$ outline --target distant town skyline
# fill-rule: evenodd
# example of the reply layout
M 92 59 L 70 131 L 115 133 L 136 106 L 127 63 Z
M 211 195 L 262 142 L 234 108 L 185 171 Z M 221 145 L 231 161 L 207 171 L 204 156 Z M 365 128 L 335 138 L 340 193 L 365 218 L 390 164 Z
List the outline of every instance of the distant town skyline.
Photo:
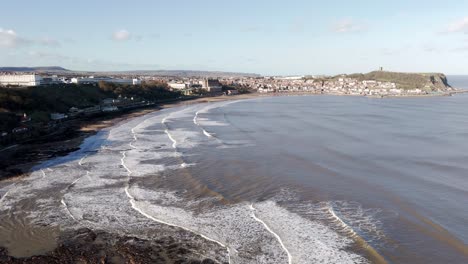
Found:
M 28 3 L 12 1 L 2 3 L 2 15 L 0 19 L 0 66 L 60 66 L 74 70 L 97 71 L 143 70 L 186 70 L 248 72 L 266 75 L 334 74 L 372 71 L 381 67 L 393 71 L 426 72 L 442 72 L 448 74 L 468 74 L 468 1 L 402 1 L 370 1 L 366 0 L 348 1 L 331 0 L 327 1 L 213 1 L 148 1 L 65 1 L 49 0 Z

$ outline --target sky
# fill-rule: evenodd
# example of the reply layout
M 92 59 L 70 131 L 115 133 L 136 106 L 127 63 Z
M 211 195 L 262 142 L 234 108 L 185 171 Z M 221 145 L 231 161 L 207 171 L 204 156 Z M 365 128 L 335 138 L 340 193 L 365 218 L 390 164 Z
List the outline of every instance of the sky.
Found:
M 381 68 L 392 71 L 427 72 L 442 72 L 448 74 L 468 74 L 468 1 L 456 0 L 396 0 L 388 1 L 378 0 L 328 1 L 300 0 L 277 1 L 251 0 L 226 1 L 222 0 L 174 0 L 168 1 L 152 0 L 114 1 L 68 0 L 16 1 L 0 0 L 0 66 L 61 66 L 74 70 L 106 71 L 115 70 L 208 70 L 257 73 L 267 75 L 331 74 L 367 72 Z

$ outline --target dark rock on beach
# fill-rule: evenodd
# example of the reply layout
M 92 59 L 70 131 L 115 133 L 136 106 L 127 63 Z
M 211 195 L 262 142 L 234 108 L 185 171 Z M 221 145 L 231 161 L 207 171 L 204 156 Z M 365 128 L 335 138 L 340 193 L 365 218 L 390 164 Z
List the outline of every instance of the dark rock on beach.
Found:
M 214 260 L 202 257 L 197 253 L 197 249 L 190 245 L 182 243 L 170 237 L 158 239 L 153 241 L 127 236 L 121 236 L 101 231 L 95 231 L 85 228 L 75 231 L 68 231 L 63 233 L 59 239 L 58 247 L 54 250 L 39 256 L 35 256 L 24 258 L 16 258 L 8 255 L 8 251 L 4 248 L 0 248 L 0 263 L 20 263 L 24 264 L 29 263 L 39 264 L 64 263 L 154 263 L 195 264 L 207 264 L 216 263 Z

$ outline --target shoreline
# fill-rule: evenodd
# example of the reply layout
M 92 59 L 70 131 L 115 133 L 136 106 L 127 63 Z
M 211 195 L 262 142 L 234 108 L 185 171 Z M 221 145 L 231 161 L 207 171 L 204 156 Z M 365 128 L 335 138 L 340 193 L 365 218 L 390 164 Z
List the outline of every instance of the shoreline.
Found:
M 228 96 L 202 97 L 189 100 L 179 100 L 168 103 L 162 103 L 149 108 L 145 108 L 135 109 L 129 112 L 121 113 L 111 116 L 102 116 L 86 119 L 77 120 L 75 124 L 68 129 L 64 134 L 56 135 L 50 135 L 24 143 L 17 143 L 0 149 L 0 182 L 11 180 L 27 176 L 32 168 L 42 162 L 59 156 L 63 156 L 74 151 L 78 150 L 84 139 L 97 133 L 103 129 L 113 126 L 121 122 L 167 108 L 171 108 L 185 105 L 234 100 L 288 96 L 342 96 L 359 97 L 379 99 L 412 98 L 427 98 L 447 96 L 468 93 L 468 90 L 459 89 L 455 91 L 441 94 L 415 95 L 391 96 L 373 96 L 341 94 L 320 94 L 305 92 L 287 92 L 265 93 L 253 93 Z
M 81 125 L 77 132 L 83 133 L 71 139 L 61 140 L 54 143 L 61 144 L 76 144 L 80 145 L 86 137 L 90 136 L 108 127 L 116 125 L 134 118 L 158 111 L 162 109 L 177 107 L 185 105 L 192 105 L 200 103 L 220 102 L 224 101 L 235 100 L 265 98 L 273 97 L 271 95 L 253 94 L 230 96 L 207 98 L 198 98 L 194 100 L 186 101 L 182 101 L 160 105 L 154 108 L 148 109 L 140 109 L 133 112 L 117 116 L 110 119 L 99 120 L 89 120 Z M 0 247 L 0 263 L 3 258 L 8 258 L 8 263 L 53 263 L 50 258 L 57 257 L 63 261 L 67 259 L 75 258 L 80 255 L 89 260 L 94 259 L 90 252 L 96 248 L 82 247 L 84 241 L 75 238 L 79 235 L 97 236 L 93 233 L 103 233 L 99 230 L 78 231 L 73 233 L 66 233 L 58 239 L 59 244 L 56 249 L 45 253 L 45 255 L 40 255 L 24 259 L 15 259 L 9 256 L 5 248 Z M 118 245 L 117 251 L 122 248 L 126 252 L 131 252 L 126 256 L 130 259 L 136 257 L 130 253 L 136 249 L 132 249 L 131 246 L 126 246 L 127 242 L 136 238 L 114 233 L 101 234 L 104 237 L 112 236 L 113 241 L 117 243 L 124 242 Z M 138 257 L 148 256 L 147 254 L 154 254 L 155 247 L 147 247 L 155 241 L 145 240 L 141 240 L 141 245 L 145 245 L 145 253 Z M 116 254 L 114 242 L 103 245 L 99 245 L 101 251 L 111 254 Z M 299 94 L 279 94 L 276 96 L 300 96 Z M 36 164 L 45 160 L 54 158 L 54 156 L 41 159 L 36 161 Z M 180 242 L 175 242 L 175 244 L 180 244 L 182 248 L 186 247 Z M 167 250 L 158 246 L 157 249 Z M 9 147 L 9 149 L 15 149 L 18 147 Z M 205 263 L 212 263 L 210 259 Z M 17 176 L 13 178 L 20 180 Z M 23 175 L 28 175 L 28 173 L 23 173 Z M 45 148 L 42 144 L 40 147 Z M 305 94 L 310 96 L 312 94 Z M 25 146 L 19 146 L 20 148 Z
M 220 261 L 207 257 L 200 257 L 200 253 L 208 249 L 220 252 L 226 250 L 219 245 L 206 240 L 201 236 L 188 232 L 184 237 L 191 238 L 187 240 L 175 239 L 171 235 L 162 237 L 155 241 L 136 237 L 132 235 L 107 232 L 99 229 L 80 229 L 60 231 L 54 241 L 55 247 L 32 254 L 34 255 L 17 256 L 13 253 L 8 251 L 7 247 L 0 246 L 0 263 L 39 263 L 90 262 L 108 262 L 115 258 L 120 259 L 124 263 L 132 262 L 141 263 L 151 260 L 155 263 L 215 263 Z M 52 143 L 42 139 L 38 142 L 9 146 L 0 151 L 0 156 L 7 155 L 11 156 L 10 165 L 0 171 L 0 186 L 8 186 L 13 185 L 29 176 L 33 168 L 48 160 L 67 155 L 79 149 L 85 139 L 107 128 L 128 120 L 164 109 L 193 104 L 257 98 L 257 94 L 198 98 L 193 100 L 162 104 L 148 109 L 139 109 L 110 118 L 98 118 L 90 120 L 81 120 L 69 134 L 54 138 Z M 8 222 L 10 215 L 4 215 L 4 220 Z M 178 234 L 185 231 L 174 231 Z M 162 231 L 168 233 L 165 227 Z
M 180 100 L 168 103 L 164 103 L 148 108 L 135 109 L 129 112 L 119 114 L 112 116 L 101 116 L 93 118 L 79 120 L 62 134 L 45 136 L 25 143 L 17 143 L 0 149 L 0 183 L 10 181 L 27 176 L 32 168 L 40 163 L 60 156 L 64 156 L 79 149 L 82 142 L 88 137 L 94 135 L 100 131 L 124 121 L 128 120 L 164 109 L 193 104 L 223 101 L 255 98 L 263 96 L 257 93 L 228 96 L 204 97 L 188 100 Z

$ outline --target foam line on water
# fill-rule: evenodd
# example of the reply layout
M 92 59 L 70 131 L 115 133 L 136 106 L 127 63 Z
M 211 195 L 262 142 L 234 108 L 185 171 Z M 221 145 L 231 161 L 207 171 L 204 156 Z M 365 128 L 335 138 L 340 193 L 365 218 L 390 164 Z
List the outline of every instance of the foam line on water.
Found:
M 198 122 L 198 116 L 200 111 L 197 111 L 195 114 L 195 115 L 193 119 L 194 124 L 198 126 L 202 129 L 204 135 L 210 138 L 214 137 L 202 127 L 201 126 Z
M 0 204 L 4 201 L 8 194 L 9 194 L 10 190 L 8 190 L 2 197 L 1 199 L 0 197 Z
M 194 124 L 201 128 L 204 135 L 210 138 L 213 138 L 213 135 L 205 130 L 200 124 L 198 121 L 198 116 L 200 112 L 201 111 L 197 111 L 195 114 L 194 118 L 193 119 Z
M 194 118 L 193 119 L 193 123 L 198 126 L 197 118 L 198 118 L 199 111 L 198 110 L 195 114 Z
M 78 165 L 82 166 L 83 164 L 84 159 L 88 156 L 86 155 L 84 156 L 79 160 Z
M 140 214 L 153 221 L 156 222 L 170 226 L 177 227 L 195 234 L 198 235 L 207 240 L 215 243 L 219 245 L 224 248 L 226 248 L 228 256 L 228 262 L 231 263 L 230 260 L 230 249 L 226 245 L 219 241 L 215 240 L 195 231 L 185 227 L 171 223 L 163 221 L 152 216 L 146 213 L 137 206 L 136 206 L 135 202 L 135 198 L 130 194 L 129 189 L 130 186 L 129 183 L 133 172 L 127 167 L 125 163 L 126 153 L 125 151 L 122 152 L 121 165 L 127 170 L 128 180 L 124 190 L 126 195 L 129 199 L 132 209 L 140 213 Z
M 77 221 L 77 220 L 69 210 L 68 207 L 63 198 L 61 200 L 61 204 L 63 205 L 65 210 L 70 217 L 74 220 Z
M 353 237 L 357 237 L 359 235 L 348 225 L 337 215 L 336 214 L 331 203 L 327 203 L 329 213 L 332 215 L 334 221 L 339 223 L 340 226 Z
M 135 130 L 133 130 L 137 127 L 133 128 L 132 127 L 131 131 L 133 138 L 133 142 L 131 142 L 130 141 L 129 146 L 135 149 L 138 148 L 133 145 L 133 143 L 135 143 L 138 139 L 136 135 Z
M 164 132 L 168 135 L 169 139 L 171 140 L 173 144 L 172 145 L 173 148 L 176 148 L 177 146 L 177 141 L 173 138 L 168 129 L 167 128 Z
M 261 223 L 269 233 L 271 233 L 278 241 L 283 249 L 286 253 L 288 257 L 288 263 L 291 264 L 292 264 L 292 257 L 290 253 L 284 244 L 280 236 L 276 233 L 262 220 L 255 215 L 255 209 L 252 203 L 250 206 L 250 210 L 252 210 L 252 216 L 256 221 Z
M 204 129 L 201 130 L 203 130 L 203 134 L 206 136 L 211 138 L 212 137 L 213 137 L 211 134 Z
M 215 243 L 219 245 L 227 250 L 228 262 L 229 263 L 231 263 L 230 252 L 230 250 L 228 246 L 219 241 L 197 232 L 191 229 L 175 224 L 167 222 L 164 221 L 156 218 L 146 213 L 137 206 L 136 206 L 134 198 L 129 192 L 128 188 L 130 187 L 128 185 L 125 189 L 126 196 L 130 199 L 130 203 L 133 209 L 138 212 L 142 215 L 151 220 L 155 222 L 163 224 L 174 227 L 180 228 L 200 236 L 201 237 L 207 240 Z
M 164 131 L 172 142 L 173 143 L 172 146 L 174 149 L 177 147 L 177 142 L 170 133 L 167 125 L 166 124 L 167 120 L 170 116 L 172 114 L 169 114 L 169 115 L 162 119 L 161 123 L 166 126 L 166 127 L 165 131 Z

